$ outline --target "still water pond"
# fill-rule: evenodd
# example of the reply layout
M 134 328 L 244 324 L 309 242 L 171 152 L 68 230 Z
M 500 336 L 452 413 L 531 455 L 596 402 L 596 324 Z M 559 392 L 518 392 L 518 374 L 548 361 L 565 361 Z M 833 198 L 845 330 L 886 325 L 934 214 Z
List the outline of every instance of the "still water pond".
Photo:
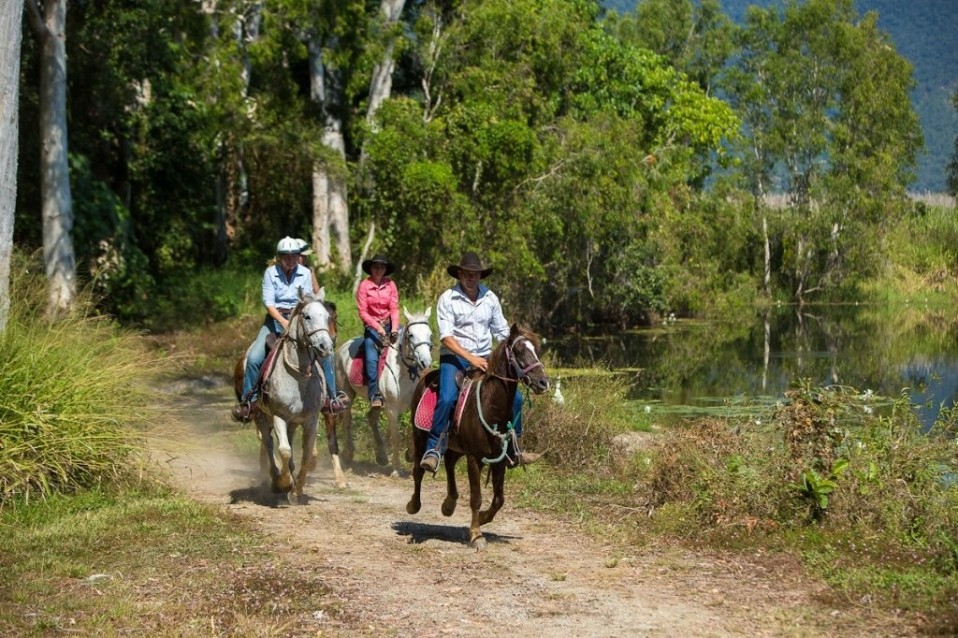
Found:
M 808 378 L 814 386 L 840 385 L 894 399 L 907 392 L 925 426 L 931 426 L 942 408 L 952 408 L 958 395 L 958 321 L 952 311 L 908 306 L 831 305 L 807 307 L 800 311 L 792 306 L 745 312 L 737 316 L 711 322 L 673 321 L 654 328 L 611 335 L 567 337 L 549 340 L 547 348 L 553 361 L 564 369 L 587 365 L 605 365 L 630 377 L 630 398 L 682 416 L 729 411 L 732 406 L 764 407 L 782 399 L 784 391 Z

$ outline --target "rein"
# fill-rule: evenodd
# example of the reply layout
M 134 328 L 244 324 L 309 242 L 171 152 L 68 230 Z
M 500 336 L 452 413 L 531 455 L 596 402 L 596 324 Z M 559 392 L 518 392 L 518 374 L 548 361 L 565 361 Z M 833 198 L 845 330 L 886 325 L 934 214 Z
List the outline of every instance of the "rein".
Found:
M 506 458 L 510 441 L 515 442 L 516 436 L 511 418 L 506 425 L 506 430 L 502 432 L 488 423 L 483 415 L 480 391 L 484 378 L 480 378 L 476 383 L 475 395 L 478 417 L 484 429 L 491 435 L 500 439 L 502 449 L 498 457 L 492 458 L 482 457 L 482 463 L 488 465 L 497 463 Z M 516 378 L 496 374 L 488 371 L 487 376 L 491 376 L 506 382 L 518 385 L 521 380 L 529 384 L 528 375 L 531 370 L 544 366 L 538 358 L 531 364 L 523 368 L 516 359 L 513 349 L 518 344 L 524 341 L 528 343 L 529 341 L 526 337 L 520 336 L 506 347 L 507 362 L 515 374 Z
M 291 314 L 289 322 L 291 328 L 295 320 L 295 327 L 293 331 L 289 330 L 281 337 L 281 347 L 283 356 L 283 360 L 287 367 L 310 379 L 319 359 L 318 353 L 312 343 L 311 339 L 316 333 L 325 332 L 333 339 L 328 327 L 323 327 L 307 332 L 300 317 L 304 304 L 298 304 Z M 293 342 L 297 350 L 306 349 L 309 362 L 304 370 L 289 360 L 289 351 L 285 346 L 287 341 Z M 292 332 L 297 332 L 301 335 L 296 337 Z M 320 375 L 324 382 L 324 376 Z
M 414 325 L 421 324 L 429 325 L 427 320 L 419 320 L 407 324 L 403 329 L 403 336 L 400 343 L 399 353 L 401 361 L 406 367 L 408 373 L 411 380 L 415 380 L 419 375 L 422 370 L 414 356 L 416 351 L 421 345 L 427 345 L 431 351 L 432 345 L 432 341 L 426 341 L 412 342 L 412 334 L 409 328 Z

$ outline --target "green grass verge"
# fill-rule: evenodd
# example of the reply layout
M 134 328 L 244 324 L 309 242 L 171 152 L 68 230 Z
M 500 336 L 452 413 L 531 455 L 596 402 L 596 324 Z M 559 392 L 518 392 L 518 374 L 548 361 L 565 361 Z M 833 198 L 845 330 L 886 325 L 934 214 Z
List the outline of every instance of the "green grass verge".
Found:
M 157 485 L 141 485 L 135 488 L 85 491 L 75 495 L 52 495 L 42 502 L 17 502 L 0 512 L 5 551 L 0 554 L 0 635 L 21 636 L 64 634 L 112 636 L 302 635 L 313 613 L 320 611 L 334 618 L 338 613 L 336 598 L 317 573 L 283 564 L 281 555 L 264 557 L 258 548 L 264 541 L 241 520 Z

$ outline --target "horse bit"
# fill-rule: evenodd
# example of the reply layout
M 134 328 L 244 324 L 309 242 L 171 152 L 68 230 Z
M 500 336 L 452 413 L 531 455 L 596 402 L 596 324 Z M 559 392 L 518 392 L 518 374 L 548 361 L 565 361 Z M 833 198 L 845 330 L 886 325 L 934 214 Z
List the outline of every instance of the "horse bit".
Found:
M 414 358 L 415 352 L 420 346 L 425 345 L 432 349 L 432 341 L 425 341 L 412 342 L 413 335 L 409 329 L 412 325 L 423 324 L 428 325 L 428 321 L 420 320 L 409 323 L 403 327 L 403 336 L 400 342 L 399 354 L 403 364 L 406 366 L 410 380 L 415 380 L 421 372 L 421 368 L 418 363 Z M 407 349 L 409 354 L 407 359 Z
M 528 379 L 530 371 L 538 367 L 544 368 L 530 341 L 525 336 L 520 336 L 506 348 L 506 358 L 517 378 L 495 376 L 501 380 L 518 384 L 521 380 L 528 385 L 532 384 Z M 502 432 L 488 424 L 482 413 L 480 391 L 482 380 L 480 379 L 476 385 L 476 402 L 478 417 L 485 430 L 491 435 L 500 438 L 502 449 L 499 456 L 491 459 L 486 457 L 482 458 L 483 464 L 492 464 L 502 461 L 508 454 L 508 442 L 515 439 L 515 433 L 511 419 L 507 424 L 506 432 Z M 523 368 L 519 362 L 514 352 L 514 348 L 524 342 L 529 346 L 534 356 L 534 362 Z

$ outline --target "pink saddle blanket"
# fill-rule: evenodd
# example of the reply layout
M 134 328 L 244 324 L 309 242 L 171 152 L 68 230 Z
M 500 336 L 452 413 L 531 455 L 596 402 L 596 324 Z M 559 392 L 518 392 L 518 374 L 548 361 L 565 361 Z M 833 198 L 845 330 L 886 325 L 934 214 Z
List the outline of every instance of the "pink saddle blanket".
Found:
M 413 420 L 415 427 L 428 432 L 432 427 L 433 415 L 436 407 L 438 396 L 437 389 L 427 386 L 416 408 Z M 452 423 L 453 431 L 458 427 L 472 383 L 472 379 L 466 379 L 463 384 L 451 419 Z
M 361 386 L 367 383 L 365 376 L 365 362 L 362 349 L 360 349 L 359 355 L 352 358 L 349 366 L 348 377 L 349 382 L 355 386 Z M 381 378 L 385 362 L 387 349 L 384 349 L 380 354 L 377 372 L 378 376 Z

